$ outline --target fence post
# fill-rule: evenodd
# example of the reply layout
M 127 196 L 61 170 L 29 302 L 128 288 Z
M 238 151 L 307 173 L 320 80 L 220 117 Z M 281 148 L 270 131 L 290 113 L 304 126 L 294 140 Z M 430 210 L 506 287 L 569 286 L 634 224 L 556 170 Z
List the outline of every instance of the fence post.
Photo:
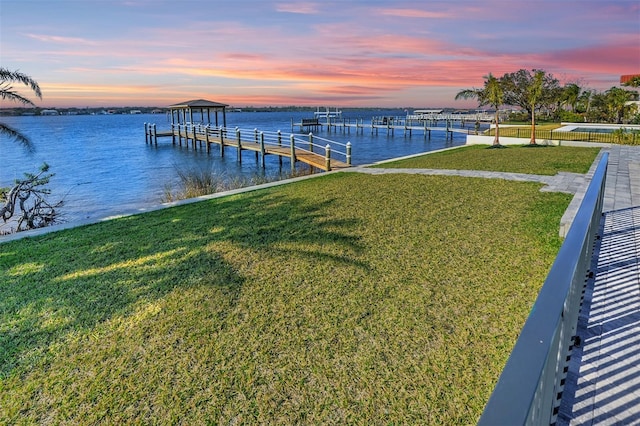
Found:
M 329 144 L 328 143 L 325 147 L 325 167 L 327 171 L 331 171 L 331 149 Z
M 240 131 L 238 127 L 236 127 L 235 130 L 236 130 L 237 150 L 237 154 L 238 162 L 242 163 L 241 162 L 242 158 L 241 157 L 242 150 L 241 141 L 241 135 Z
M 351 165 L 351 143 L 349 142 L 347 142 L 346 147 L 346 161 L 348 165 Z
M 292 133 L 290 136 L 290 140 L 291 160 L 291 172 L 294 173 L 295 171 L 295 164 L 296 160 L 295 149 L 295 137 Z
M 313 152 L 313 134 L 310 132 L 308 136 L 309 138 L 309 148 L 310 152 Z
M 264 132 L 260 132 L 260 144 L 261 160 L 261 164 L 264 169 L 265 167 L 265 149 L 264 136 Z

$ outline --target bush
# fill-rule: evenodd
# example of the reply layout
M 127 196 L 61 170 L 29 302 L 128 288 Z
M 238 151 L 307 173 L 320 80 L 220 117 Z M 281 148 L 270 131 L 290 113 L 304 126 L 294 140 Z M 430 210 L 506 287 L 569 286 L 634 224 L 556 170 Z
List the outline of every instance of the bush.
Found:
M 179 187 L 176 191 L 171 184 L 165 185 L 164 195 L 160 202 L 169 202 L 222 192 L 245 187 L 258 185 L 292 177 L 307 174 L 304 170 L 294 174 L 276 175 L 265 175 L 255 174 L 249 177 L 245 176 L 237 176 L 231 177 L 224 173 L 218 173 L 214 170 L 210 168 L 208 169 L 193 170 L 176 169 L 179 180 Z
M 530 122 L 531 118 L 527 112 L 511 112 L 509 115 L 508 121 L 511 122 Z
M 640 145 L 640 131 L 623 128 L 616 129 L 613 133 L 615 139 L 617 143 L 628 145 Z
M 584 115 L 570 111 L 560 110 L 558 113 L 558 118 L 563 122 L 581 123 L 586 121 Z

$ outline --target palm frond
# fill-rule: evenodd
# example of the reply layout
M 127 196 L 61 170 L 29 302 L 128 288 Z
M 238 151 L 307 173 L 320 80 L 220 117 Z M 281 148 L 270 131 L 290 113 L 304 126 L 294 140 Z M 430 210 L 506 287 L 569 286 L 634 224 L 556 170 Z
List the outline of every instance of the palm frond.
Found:
M 0 123 L 0 134 L 16 140 L 17 142 L 21 144 L 30 152 L 34 152 L 34 148 L 29 138 L 24 135 L 20 132 L 6 125 L 7 124 Z
M 42 99 L 42 96 L 40 88 L 37 82 L 33 79 L 25 74 L 18 71 L 11 71 L 5 68 L 0 67 L 0 82 L 5 83 L 12 82 L 16 82 L 21 83 L 29 87 L 34 93 L 38 98 Z M 7 88 L 11 89 L 11 85 Z
M 0 98 L 3 100 L 7 99 L 11 101 L 22 103 L 24 105 L 28 105 L 35 106 L 35 104 L 29 99 L 21 95 L 13 90 L 13 87 L 6 84 L 0 84 Z

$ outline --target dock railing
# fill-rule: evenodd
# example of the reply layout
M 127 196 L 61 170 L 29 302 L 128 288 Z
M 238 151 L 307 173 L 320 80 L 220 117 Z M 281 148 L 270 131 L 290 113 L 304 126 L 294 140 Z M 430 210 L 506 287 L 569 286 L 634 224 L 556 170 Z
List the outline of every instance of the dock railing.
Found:
M 604 153 L 598 164 L 581 204 L 553 265 L 542 287 L 490 398 L 478 423 L 482 426 L 497 425 L 539 425 L 555 423 L 564 385 L 572 346 L 575 342 L 575 335 L 583 291 L 590 273 L 594 245 L 600 226 L 608 160 L 608 153 Z
M 262 162 L 264 166 L 264 156 L 269 153 L 269 148 L 282 148 L 279 155 L 292 157 L 292 168 L 296 160 L 296 156 L 306 152 L 324 157 L 323 169 L 331 171 L 331 160 L 335 159 L 351 166 L 351 142 L 344 144 L 336 141 L 316 136 L 312 133 L 304 134 L 292 134 L 286 135 L 279 131 L 260 131 L 256 129 L 249 129 L 218 127 L 208 125 L 194 124 L 189 123 L 177 125 L 178 132 L 189 138 L 209 143 L 210 140 L 216 139 L 223 149 L 223 145 L 235 145 L 239 151 L 243 149 L 243 143 L 254 143 L 259 145 L 259 149 L 262 154 Z

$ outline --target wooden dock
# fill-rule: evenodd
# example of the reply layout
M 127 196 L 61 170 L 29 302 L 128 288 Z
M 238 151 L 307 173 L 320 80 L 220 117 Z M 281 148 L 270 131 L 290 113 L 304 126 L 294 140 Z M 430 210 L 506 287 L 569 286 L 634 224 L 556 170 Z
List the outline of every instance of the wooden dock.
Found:
M 298 135 L 283 136 L 281 132 L 267 132 L 234 128 L 232 129 L 221 127 L 185 124 L 173 125 L 171 130 L 158 131 L 155 124 L 145 123 L 145 143 L 157 144 L 160 137 L 171 137 L 173 144 L 192 146 L 194 150 L 203 147 L 210 153 L 213 145 L 219 145 L 221 157 L 225 155 L 225 147 L 236 148 L 238 161 L 242 161 L 242 151 L 253 151 L 256 155 L 256 159 L 261 158 L 261 166 L 265 167 L 265 155 L 277 155 L 281 162 L 283 157 L 289 158 L 291 163 L 291 170 L 295 172 L 295 163 L 299 161 L 318 169 L 326 171 L 337 170 L 351 167 L 351 143 L 344 144 L 311 135 L 302 137 Z
M 431 132 L 445 132 L 448 139 L 453 133 L 472 134 L 478 134 L 481 122 L 491 121 L 492 117 L 486 114 L 431 114 L 420 116 L 387 116 L 373 117 L 366 124 L 363 119 L 355 119 L 339 117 L 327 117 L 325 122 L 317 119 L 303 119 L 299 122 L 291 121 L 291 131 L 297 128 L 300 132 L 319 129 L 330 132 L 335 131 L 350 132 L 352 128 L 357 132 L 364 133 L 365 129 L 376 135 L 381 131 L 392 136 L 397 131 L 410 136 L 415 132 L 423 133 L 425 137 L 431 137 Z M 464 126 L 471 122 L 471 127 Z

